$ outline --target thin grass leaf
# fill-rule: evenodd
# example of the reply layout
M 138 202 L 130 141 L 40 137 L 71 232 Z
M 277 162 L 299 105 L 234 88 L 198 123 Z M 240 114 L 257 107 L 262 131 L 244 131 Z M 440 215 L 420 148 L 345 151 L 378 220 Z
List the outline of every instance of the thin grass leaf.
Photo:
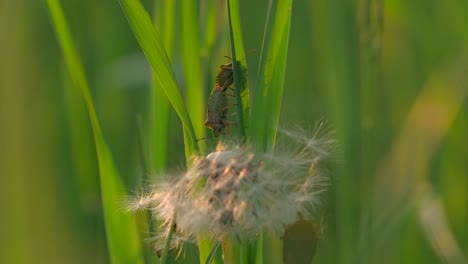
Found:
M 250 136 L 252 142 L 257 149 L 271 151 L 275 140 L 277 127 L 279 122 L 279 118 L 282 99 L 286 62 L 289 35 L 292 0 L 279 1 L 275 0 L 271 0 L 269 6 L 262 48 L 258 79 L 253 94 L 250 128 L 251 129 Z
M 174 74 L 163 44 L 162 40 L 154 28 L 150 18 L 147 12 L 138 0 L 118 0 L 127 18 L 136 38 L 152 68 L 157 81 L 159 81 L 172 105 L 180 118 L 184 128 L 185 152 L 187 157 L 191 156 L 196 151 L 198 151 L 198 146 L 196 139 L 195 132 L 186 109 L 181 95 L 177 87 Z
M 64 96 L 66 108 L 66 114 L 68 121 L 67 125 L 70 129 L 70 145 L 73 155 L 73 168 L 76 174 L 76 182 L 80 195 L 98 195 L 100 186 L 97 180 L 98 174 L 95 170 L 96 164 L 96 157 L 90 154 L 96 151 L 93 145 L 93 135 L 90 133 L 85 133 L 82 131 L 88 131 L 91 125 L 89 122 L 89 115 L 86 107 L 81 100 L 76 100 L 76 98 L 80 98 L 81 95 L 80 90 L 69 87 L 74 84 L 70 80 L 66 80 L 63 85 L 71 88 L 67 88 Z
M 196 133 L 200 138 L 204 138 L 206 130 L 204 125 L 205 113 L 205 103 L 201 75 L 200 41 L 198 10 L 196 1 L 192 0 L 186 0 L 181 3 L 182 21 L 182 43 L 183 65 L 185 74 L 187 97 L 186 101 L 188 110 L 191 118 L 193 120 Z M 209 256 L 211 250 L 215 245 L 201 235 L 198 238 L 198 244 L 200 263 L 203 263 Z M 200 141 L 201 153 L 205 152 L 204 142 Z
M 170 250 L 170 245 L 175 228 L 175 224 L 171 224 L 171 228 L 169 232 L 165 247 L 162 254 L 160 261 L 160 264 L 165 264 L 167 260 L 168 255 Z
M 114 165 L 111 153 L 103 137 L 99 122 L 96 113 L 84 71 L 73 43 L 61 6 L 57 0 L 48 0 L 48 6 L 60 45 L 61 45 L 71 77 L 77 87 L 80 89 L 83 96 L 89 113 L 95 141 L 99 167 L 106 232 L 111 261 L 113 263 L 143 263 L 143 257 L 135 218 L 131 215 L 122 213 L 119 207 L 118 200 L 126 195 L 123 184 Z
M 205 137 L 206 129 L 204 125 L 205 113 L 206 110 L 205 93 L 210 87 L 202 87 L 202 76 L 211 83 L 210 73 L 204 71 L 209 63 L 209 57 L 216 39 L 217 28 L 219 27 L 219 17 L 216 11 L 216 1 L 207 1 L 201 13 L 201 17 L 197 16 L 197 8 L 195 7 L 196 1 L 185 1 L 182 6 L 183 19 L 182 24 L 183 32 L 182 37 L 183 41 L 182 45 L 184 58 L 184 67 L 186 70 L 186 75 L 188 94 L 188 104 L 193 106 L 192 111 L 197 112 L 200 110 L 202 115 L 198 118 L 197 125 L 200 125 L 200 130 Z M 201 233 L 197 238 L 200 264 L 209 262 L 215 264 L 222 263 L 222 259 L 221 252 L 216 249 L 220 246 L 214 243 L 208 238 Z M 203 41 L 199 39 L 199 20 L 203 26 L 202 31 L 204 34 Z M 205 145 L 203 141 L 200 143 L 201 153 L 205 153 Z M 193 71 L 194 68 L 201 70 Z M 192 76 L 195 72 L 196 76 Z
M 219 23 L 219 16 L 216 11 L 216 1 L 207 1 L 205 10 L 207 11 L 204 15 L 202 12 L 202 19 L 204 16 L 206 17 L 204 27 L 204 36 L 202 44 L 202 51 L 201 51 L 203 59 L 209 57 L 216 40 L 217 34 L 217 30 Z
M 150 148 L 149 150 L 151 162 L 151 168 L 156 172 L 161 173 L 165 171 L 167 162 L 168 136 L 169 114 L 169 102 L 164 90 L 154 73 L 152 77 L 151 102 L 151 108 L 149 135 Z M 165 1 L 155 1 L 155 6 L 153 12 L 154 17 L 153 19 L 155 27 L 159 26 L 159 31 L 162 35 L 162 38 L 165 45 L 168 58 L 171 60 L 173 52 L 174 34 L 174 26 L 175 0 L 169 0 Z
M 205 117 L 205 97 L 203 92 L 202 83 L 200 48 L 200 35 L 198 14 L 197 1 L 191 0 L 185 0 L 181 2 L 181 16 L 182 40 L 181 44 L 182 50 L 182 58 L 186 83 L 186 91 L 187 95 L 186 102 L 190 117 L 193 122 L 196 135 L 200 138 L 205 137 L 205 131 L 206 131 L 204 123 Z M 204 151 L 204 144 L 202 140 L 200 143 L 202 154 Z
M 216 253 L 218 252 L 213 250 L 217 245 L 204 236 L 200 235 L 197 239 L 198 244 L 199 256 L 200 263 L 204 263 L 207 262 L 211 258 L 210 262 L 214 264 L 219 263 L 223 263 L 219 261 L 221 260 L 220 259 Z M 210 255 L 213 254 L 215 255 Z
M 228 8 L 229 28 L 233 68 L 235 92 L 237 103 L 237 109 L 238 123 L 240 130 L 240 134 L 241 138 L 245 138 L 246 134 L 245 124 L 249 122 L 249 92 L 247 88 L 247 70 L 243 40 L 240 19 L 238 4 L 238 0 L 228 0 Z

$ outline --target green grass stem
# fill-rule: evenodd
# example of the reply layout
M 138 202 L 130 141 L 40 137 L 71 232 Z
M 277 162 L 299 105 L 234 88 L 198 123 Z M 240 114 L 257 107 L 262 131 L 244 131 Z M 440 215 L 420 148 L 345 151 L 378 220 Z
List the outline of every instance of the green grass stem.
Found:
M 265 151 L 269 151 L 273 150 L 280 113 L 283 91 L 288 46 L 292 0 L 280 1 L 270 0 L 262 47 L 259 70 L 256 85 L 253 91 L 252 110 L 251 114 L 250 127 L 251 131 L 250 136 L 252 142 L 257 150 Z
M 204 138 L 206 129 L 204 124 L 205 118 L 205 101 L 204 90 L 202 87 L 202 73 L 201 69 L 200 45 L 199 15 L 198 14 L 197 1 L 193 0 L 187 0 L 180 3 L 181 13 L 181 23 L 182 39 L 181 43 L 182 55 L 182 59 L 184 71 L 186 87 L 186 103 L 188 112 L 193 124 L 197 138 Z M 204 141 L 198 141 L 201 148 L 201 153 L 204 153 Z
M 282 1 L 271 0 L 269 4 L 262 47 L 259 71 L 255 88 L 253 92 L 252 108 L 250 124 L 250 138 L 252 143 L 257 151 L 273 151 L 279 120 L 284 84 L 288 46 L 291 15 L 292 4 L 292 0 Z M 257 242 L 257 249 L 264 249 L 256 252 L 259 254 L 257 264 L 264 263 L 281 263 L 283 258 L 282 255 L 282 242 L 278 237 L 265 233 Z
M 168 139 L 169 121 L 169 102 L 167 97 L 163 88 L 155 75 L 152 75 L 151 90 L 150 117 L 149 134 L 148 132 L 150 149 L 151 168 L 155 171 L 160 173 L 165 171 L 167 162 L 167 154 L 169 138 Z M 168 0 L 166 1 L 154 1 L 153 20 L 155 28 L 158 29 L 162 37 L 169 61 L 171 60 L 173 55 L 174 31 L 175 21 L 174 17 L 175 9 L 175 0 Z
M 238 123 L 241 138 L 245 139 L 246 135 L 246 130 L 245 125 L 249 118 L 249 92 L 247 88 L 247 70 L 243 40 L 239 10 L 239 4 L 237 0 L 228 0 L 228 10 L 229 28 L 231 47 L 231 52 L 233 67 L 233 72 L 237 110 Z

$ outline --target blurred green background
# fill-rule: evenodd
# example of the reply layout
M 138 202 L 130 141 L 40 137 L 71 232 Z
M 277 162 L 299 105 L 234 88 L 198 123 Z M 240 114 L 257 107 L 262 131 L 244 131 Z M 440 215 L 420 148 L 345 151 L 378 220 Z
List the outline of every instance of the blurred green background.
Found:
M 440 1 L 430 0 L 396 1 L 370 0 L 295 0 L 293 6 L 282 114 L 280 121 L 282 127 L 304 126 L 312 128 L 316 120 L 327 120 L 335 128 L 342 151 L 338 164 L 332 171 L 333 184 L 323 201 L 322 234 L 314 263 L 466 263 L 468 252 L 468 69 L 468 2 L 464 0 Z M 95 149 L 88 118 L 81 95 L 71 88 L 71 81 L 53 31 L 45 2 L 36 0 L 1 0 L 0 9 L 0 263 L 108 263 Z M 149 109 L 150 69 L 116 0 L 63 0 L 62 4 L 86 71 L 104 133 L 128 190 L 138 192 L 144 174 L 138 152 L 137 116 L 147 116 Z M 213 47 L 202 50 L 206 91 L 212 87 L 218 66 L 228 61 L 222 56 L 230 54 L 224 1 L 218 0 L 217 31 Z M 268 0 L 239 1 L 246 50 L 261 49 Z M 171 113 L 168 168 L 177 168 L 184 164 L 182 130 L 175 113 Z M 184 88 L 180 46 L 182 39 L 176 22 L 173 65 L 180 87 Z M 250 85 L 256 80 L 260 51 L 247 56 Z M 200 29 L 204 32 L 207 1 L 199 1 Z M 150 0 L 142 3 L 151 11 L 154 3 Z M 182 16 L 176 6 L 176 21 Z

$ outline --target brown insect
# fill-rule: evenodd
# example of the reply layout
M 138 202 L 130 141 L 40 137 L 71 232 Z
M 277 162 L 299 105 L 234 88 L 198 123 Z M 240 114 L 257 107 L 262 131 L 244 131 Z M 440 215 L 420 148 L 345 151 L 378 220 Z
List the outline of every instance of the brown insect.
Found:
M 218 137 L 220 134 L 224 134 L 224 131 L 227 126 L 228 130 L 228 134 L 230 133 L 229 126 L 238 124 L 235 122 L 231 122 L 227 121 L 227 109 L 237 104 L 229 104 L 228 96 L 234 97 L 235 96 L 226 92 L 227 87 L 215 85 L 211 92 L 210 96 L 208 100 L 207 113 L 207 118 L 205 122 L 205 126 L 213 130 L 214 134 L 214 137 Z
M 232 61 L 230 62 L 222 65 L 221 64 L 219 72 L 216 78 L 216 85 L 223 87 L 225 89 L 229 87 L 233 84 L 234 80 L 233 75 L 233 65 L 232 60 L 230 57 L 226 56 L 225 57 Z M 255 51 L 255 49 L 249 51 L 244 55 L 246 56 Z
M 214 87 L 211 92 L 210 96 L 208 100 L 207 113 L 207 119 L 205 122 L 205 126 L 213 130 L 214 134 L 214 137 L 218 137 L 220 134 L 224 134 L 224 131 L 227 126 L 228 134 L 230 134 L 230 125 L 234 125 L 238 126 L 236 122 L 230 122 L 226 120 L 227 116 L 227 109 L 237 104 L 229 104 L 228 96 L 235 97 L 235 95 L 227 93 L 226 90 L 229 89 L 234 90 L 231 86 L 234 82 L 233 71 L 233 67 L 232 58 L 226 57 L 231 60 L 231 62 L 221 65 L 217 76 L 216 77 L 216 83 Z M 246 53 L 248 54 L 255 50 L 253 50 Z
M 231 61 L 230 63 L 224 64 L 220 66 L 220 69 L 218 74 L 216 78 L 216 85 L 221 87 L 224 89 L 231 86 L 232 85 L 234 81 L 233 76 L 233 66 Z

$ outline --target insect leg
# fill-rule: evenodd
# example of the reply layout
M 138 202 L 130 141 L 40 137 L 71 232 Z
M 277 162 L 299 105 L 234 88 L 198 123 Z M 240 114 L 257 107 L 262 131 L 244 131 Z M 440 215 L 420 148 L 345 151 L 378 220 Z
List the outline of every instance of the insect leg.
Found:
M 237 122 L 232 122 L 224 121 L 223 124 L 227 126 L 227 134 L 230 135 L 231 135 L 230 130 L 230 126 L 233 125 L 238 126 Z
M 221 111 L 223 111 L 231 107 L 236 106 L 238 105 L 236 104 L 231 104 L 229 105 L 228 105 L 222 108 Z
M 226 121 L 222 122 L 225 123 L 223 124 L 229 127 L 231 125 L 238 126 L 237 122 L 233 122 Z
M 234 94 L 226 93 L 228 92 L 223 92 L 224 94 L 231 97 L 235 97 L 235 95 Z
M 222 90 L 224 92 L 228 89 L 230 89 L 234 91 L 235 90 L 231 87 L 230 86 L 233 82 L 233 77 L 231 73 L 231 76 L 223 83 Z

